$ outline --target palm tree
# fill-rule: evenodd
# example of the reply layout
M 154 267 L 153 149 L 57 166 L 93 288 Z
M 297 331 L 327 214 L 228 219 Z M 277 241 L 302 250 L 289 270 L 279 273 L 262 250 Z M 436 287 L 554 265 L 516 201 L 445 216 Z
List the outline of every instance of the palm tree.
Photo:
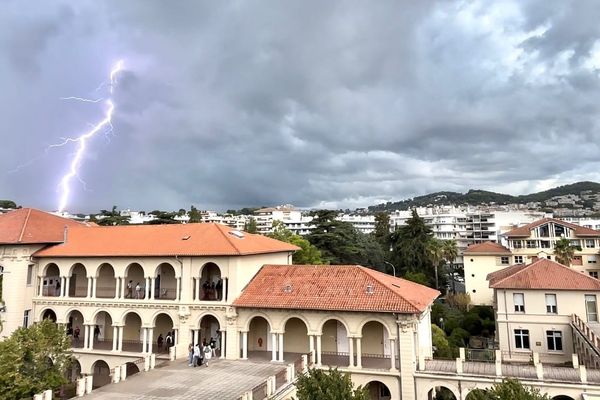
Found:
M 449 270 L 451 275 L 452 289 L 454 293 L 456 292 L 455 288 L 454 269 L 454 260 L 458 257 L 459 253 L 456 241 L 453 239 L 444 241 L 442 250 L 443 258 L 449 265 Z
M 430 260 L 433 264 L 435 275 L 435 288 L 439 290 L 438 273 L 438 269 L 440 262 L 444 259 L 443 247 L 444 245 L 442 241 L 436 238 L 429 239 L 427 246 L 427 250 Z
M 554 253 L 556 261 L 566 266 L 570 266 L 572 260 L 573 260 L 576 250 L 581 251 L 581 247 L 572 245 L 570 241 L 564 237 L 556 241 L 554 248 Z

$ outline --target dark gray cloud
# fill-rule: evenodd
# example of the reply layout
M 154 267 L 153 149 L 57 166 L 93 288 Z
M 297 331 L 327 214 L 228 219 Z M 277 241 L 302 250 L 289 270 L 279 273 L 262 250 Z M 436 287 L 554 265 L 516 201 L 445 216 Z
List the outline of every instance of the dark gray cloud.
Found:
M 45 150 L 46 146 L 77 134 L 102 117 L 103 105 L 59 100 L 65 96 L 97 96 L 95 90 L 117 59 L 124 58 L 126 68 L 115 91 L 114 136 L 93 138 L 79 174 L 87 188 L 75 181 L 69 209 L 89 211 L 113 206 L 147 209 L 197 206 L 212 209 L 290 203 L 300 206 L 354 207 L 441 190 L 491 189 L 520 194 L 582 179 L 600 180 L 598 156 L 600 44 L 600 8 L 596 1 L 569 2 L 525 1 L 396 2 L 314 1 L 281 2 L 123 1 L 5 1 L 0 4 L 0 107 L 2 118 L 2 156 L 0 160 L 0 196 L 49 210 L 58 207 L 58 184 L 75 149 L 70 147 Z

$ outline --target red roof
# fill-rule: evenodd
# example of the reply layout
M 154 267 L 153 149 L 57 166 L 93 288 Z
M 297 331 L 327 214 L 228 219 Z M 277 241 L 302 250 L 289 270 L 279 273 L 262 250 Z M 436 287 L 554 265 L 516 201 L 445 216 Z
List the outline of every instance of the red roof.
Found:
M 65 234 L 65 227 L 85 227 L 86 224 L 69 219 L 50 214 L 46 212 L 31 208 L 22 208 L 17 210 L 0 215 L 0 243 L 5 244 L 35 244 L 58 243 L 62 242 Z
M 58 245 L 43 249 L 33 255 L 41 257 L 81 257 L 104 256 L 194 256 L 245 255 L 297 251 L 299 247 L 260 235 L 244 233 L 235 230 L 226 226 L 212 223 L 191 223 L 187 224 L 157 225 L 103 226 L 81 228 L 69 228 L 66 235 L 66 242 Z
M 412 314 L 423 312 L 440 294 L 437 290 L 412 282 L 357 265 L 264 265 L 233 303 L 236 307 L 314 310 L 386 312 L 406 313 Z
M 579 272 L 549 259 L 543 258 L 527 265 L 516 265 L 488 274 L 487 278 L 490 282 L 489 286 L 492 288 L 507 289 L 540 289 L 563 290 L 589 290 L 600 291 L 600 280 L 593 278 L 586 274 Z
M 546 223 L 551 222 L 561 225 L 574 230 L 575 236 L 600 236 L 600 231 L 584 227 L 557 219 L 553 218 L 544 218 L 539 220 L 523 226 L 514 229 L 509 231 L 502 234 L 502 236 L 511 237 L 529 237 L 531 233 L 531 230 Z
M 481 243 L 469 245 L 464 252 L 465 254 L 469 253 L 470 254 L 477 254 L 481 253 L 486 254 L 511 254 L 510 250 L 500 244 L 493 242 L 489 241 Z

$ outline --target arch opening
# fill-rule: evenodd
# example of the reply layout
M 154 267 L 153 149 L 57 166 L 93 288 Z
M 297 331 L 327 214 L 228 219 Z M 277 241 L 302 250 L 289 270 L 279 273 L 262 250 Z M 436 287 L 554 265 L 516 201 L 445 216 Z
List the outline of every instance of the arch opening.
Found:
M 116 285 L 115 272 L 113 266 L 107 263 L 103 263 L 99 268 L 96 286 L 96 297 L 101 298 L 114 298 L 115 296 Z
M 126 269 L 126 273 L 124 281 L 126 290 L 125 294 L 125 298 L 134 299 L 144 299 L 146 292 L 146 281 L 144 271 L 141 265 L 137 263 L 131 263 Z
M 220 324 L 218 320 L 215 316 L 211 315 L 206 315 L 201 318 L 199 325 L 198 342 L 202 346 L 208 344 L 213 349 L 212 356 L 221 356 L 221 347 L 222 339 L 220 329 Z
M 87 297 L 88 290 L 88 286 L 87 271 L 84 265 L 80 263 L 77 263 L 72 266 L 70 275 L 69 280 L 69 288 L 68 297 Z
M 140 316 L 137 313 L 129 311 L 124 318 L 123 334 L 122 347 L 123 351 L 139 352 L 143 352 L 143 336 L 142 321 Z
M 283 340 L 284 358 L 290 357 L 290 359 L 297 359 L 302 354 L 308 353 L 310 348 L 308 334 L 308 329 L 304 321 L 297 317 L 292 317 L 286 321 L 284 328 Z M 285 353 L 292 353 L 288 355 Z
M 348 366 L 349 362 L 349 343 L 347 330 L 344 324 L 340 321 L 334 318 L 333 318 L 326 321 L 323 325 L 321 331 L 322 348 L 321 355 L 323 365 L 340 366 Z
M 110 369 L 107 363 L 103 360 L 98 360 L 92 365 L 93 385 L 93 389 L 98 388 L 107 384 L 111 381 L 110 373 Z
M 201 284 L 200 291 L 200 300 L 207 301 L 217 301 L 222 300 L 223 292 L 223 282 L 220 269 L 215 263 L 209 262 L 202 267 L 200 279 L 197 282 Z
M 575 400 L 571 397 L 566 395 L 559 395 L 551 398 L 553 399 L 551 400 Z
M 71 310 L 67 316 L 67 320 L 66 327 L 67 334 L 71 339 L 71 344 L 73 348 L 79 348 L 83 347 L 84 343 L 81 336 L 81 330 L 83 329 L 84 319 L 82 313 L 78 310 Z
M 157 268 L 155 272 L 154 291 L 154 299 L 172 300 L 176 300 L 177 281 L 174 267 L 168 263 L 162 263 Z
M 48 319 L 56 323 L 57 319 L 56 313 L 51 309 L 46 309 L 42 314 L 42 320 Z
M 389 388 L 383 383 L 379 381 L 370 381 L 366 386 L 369 396 L 371 400 L 391 400 L 391 393 Z
M 250 321 L 248 328 L 248 358 L 268 360 L 272 359 L 270 353 L 273 349 L 273 344 L 270 325 L 266 318 L 259 316 L 255 316 Z
M 154 324 L 153 334 L 153 338 L 150 339 L 153 341 L 153 347 L 157 353 L 168 353 L 170 347 L 176 344 L 174 340 L 175 336 L 174 329 L 174 324 L 172 319 L 169 315 L 164 313 L 161 313 L 156 316 Z
M 126 373 L 127 377 L 129 377 L 136 374 L 140 372 L 140 370 L 137 364 L 133 362 L 127 362 L 126 365 Z
M 389 335 L 387 330 L 381 322 L 377 321 L 369 321 L 363 325 L 361 333 L 361 354 L 364 366 L 369 366 L 369 363 L 376 363 L 382 359 L 389 359 L 391 356 Z
M 104 350 L 111 350 L 113 345 L 112 344 L 113 340 L 114 330 L 112 326 L 113 323 L 111 315 L 106 311 L 99 311 L 96 315 L 94 321 L 93 330 L 92 335 L 93 333 L 94 348 Z
M 427 398 L 429 400 L 458 400 L 458 398 L 450 388 L 443 386 L 433 387 L 428 393 Z
M 58 266 L 54 263 L 50 263 L 45 267 L 45 271 L 42 280 L 42 295 L 49 297 L 59 297 L 61 293 L 61 284 L 60 271 Z

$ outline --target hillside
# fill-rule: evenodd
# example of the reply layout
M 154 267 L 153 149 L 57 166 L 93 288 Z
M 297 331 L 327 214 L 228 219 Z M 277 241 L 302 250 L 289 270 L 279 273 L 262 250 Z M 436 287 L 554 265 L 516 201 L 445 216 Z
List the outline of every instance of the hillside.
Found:
M 389 202 L 369 207 L 369 212 L 403 210 L 415 207 L 421 207 L 437 205 L 496 205 L 538 203 L 537 208 L 552 208 L 559 205 L 568 208 L 575 208 L 596 210 L 596 203 L 600 201 L 600 183 L 592 182 L 579 182 L 572 184 L 561 186 L 544 191 L 525 195 L 515 196 L 481 190 L 470 190 L 466 193 L 441 191 L 396 202 Z M 562 199 L 561 196 L 574 196 L 573 199 Z

